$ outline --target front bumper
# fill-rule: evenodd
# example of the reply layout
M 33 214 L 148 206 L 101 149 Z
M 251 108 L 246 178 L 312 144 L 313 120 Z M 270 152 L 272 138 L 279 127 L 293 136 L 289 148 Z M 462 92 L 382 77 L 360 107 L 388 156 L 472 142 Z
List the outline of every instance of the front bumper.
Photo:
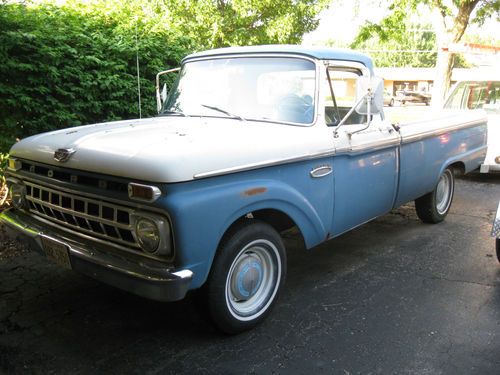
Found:
M 193 274 L 189 269 L 176 270 L 171 266 L 138 255 L 118 254 L 108 250 L 105 245 L 98 244 L 90 239 L 82 238 L 74 234 L 41 222 L 30 215 L 18 210 L 10 209 L 0 213 L 0 222 L 3 222 L 9 236 L 26 242 L 34 250 L 44 253 L 42 242 L 42 238 L 50 239 L 66 246 L 68 250 L 71 266 L 73 270 L 105 283 L 146 298 L 161 301 L 173 301 L 183 299 L 188 290 Z

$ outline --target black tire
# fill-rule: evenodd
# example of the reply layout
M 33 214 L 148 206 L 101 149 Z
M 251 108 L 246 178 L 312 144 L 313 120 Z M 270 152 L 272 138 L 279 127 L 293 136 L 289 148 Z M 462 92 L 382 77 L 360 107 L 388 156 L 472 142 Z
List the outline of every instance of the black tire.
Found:
M 496 240 L 496 253 L 498 261 L 500 262 L 500 240 L 498 237 Z
M 219 247 L 205 288 L 207 306 L 213 322 L 222 331 L 228 334 L 236 334 L 251 329 L 264 320 L 274 305 L 283 286 L 286 274 L 286 252 L 280 235 L 269 225 L 263 222 L 252 220 L 238 225 L 225 236 Z
M 417 215 L 423 222 L 436 224 L 443 221 L 448 213 L 453 199 L 454 191 L 454 178 L 453 169 L 447 168 L 440 177 L 438 183 L 433 191 L 415 200 L 415 206 Z

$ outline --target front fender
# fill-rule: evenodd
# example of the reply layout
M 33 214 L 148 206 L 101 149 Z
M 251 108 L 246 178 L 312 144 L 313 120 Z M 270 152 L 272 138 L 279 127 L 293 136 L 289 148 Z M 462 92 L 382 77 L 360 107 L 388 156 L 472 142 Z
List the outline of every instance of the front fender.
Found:
M 163 202 L 171 218 L 173 229 L 176 254 L 176 266 L 184 267 L 193 271 L 195 275 L 191 284 L 194 289 L 201 286 L 206 280 L 219 243 L 223 235 L 235 221 L 250 212 L 263 209 L 272 209 L 280 211 L 287 215 L 296 223 L 303 235 L 308 248 L 322 242 L 327 236 L 327 225 L 324 221 L 332 218 L 322 218 L 315 207 L 299 189 L 278 180 L 262 179 L 254 179 L 245 181 L 227 182 L 218 184 L 201 181 L 176 186 L 168 193 Z

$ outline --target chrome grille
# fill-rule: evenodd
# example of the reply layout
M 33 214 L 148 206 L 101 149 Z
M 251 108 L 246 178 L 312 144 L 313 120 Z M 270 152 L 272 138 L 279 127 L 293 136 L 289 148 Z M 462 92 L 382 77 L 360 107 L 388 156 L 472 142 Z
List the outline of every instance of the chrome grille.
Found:
M 49 220 L 77 230 L 77 231 L 93 235 L 97 237 L 130 247 L 140 248 L 138 243 L 137 243 L 133 234 L 132 217 L 133 210 L 128 208 L 60 191 L 27 181 L 25 181 L 26 187 L 26 197 L 29 205 L 30 211 Z

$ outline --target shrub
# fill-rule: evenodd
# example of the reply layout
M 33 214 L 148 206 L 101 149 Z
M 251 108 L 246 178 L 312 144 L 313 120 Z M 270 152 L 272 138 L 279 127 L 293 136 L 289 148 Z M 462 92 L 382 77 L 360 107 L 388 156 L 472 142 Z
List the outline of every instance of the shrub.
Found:
M 17 139 L 45 131 L 89 123 L 138 117 L 136 51 L 139 55 L 142 98 L 142 115 L 147 116 L 155 113 L 154 78 L 158 71 L 177 66 L 181 58 L 192 50 L 190 40 L 165 28 L 157 28 L 153 21 L 139 15 L 102 12 L 94 7 L 74 4 L 70 7 L 58 7 L 48 4 L 37 5 L 1 4 L 0 9 L 0 117 L 0 152 L 6 152 Z M 141 12 L 133 7 L 127 12 Z
M 8 205 L 7 196 L 8 198 L 8 191 L 5 176 L 5 171 L 7 167 L 8 155 L 9 154 L 1 154 L 0 152 L 0 211 Z

